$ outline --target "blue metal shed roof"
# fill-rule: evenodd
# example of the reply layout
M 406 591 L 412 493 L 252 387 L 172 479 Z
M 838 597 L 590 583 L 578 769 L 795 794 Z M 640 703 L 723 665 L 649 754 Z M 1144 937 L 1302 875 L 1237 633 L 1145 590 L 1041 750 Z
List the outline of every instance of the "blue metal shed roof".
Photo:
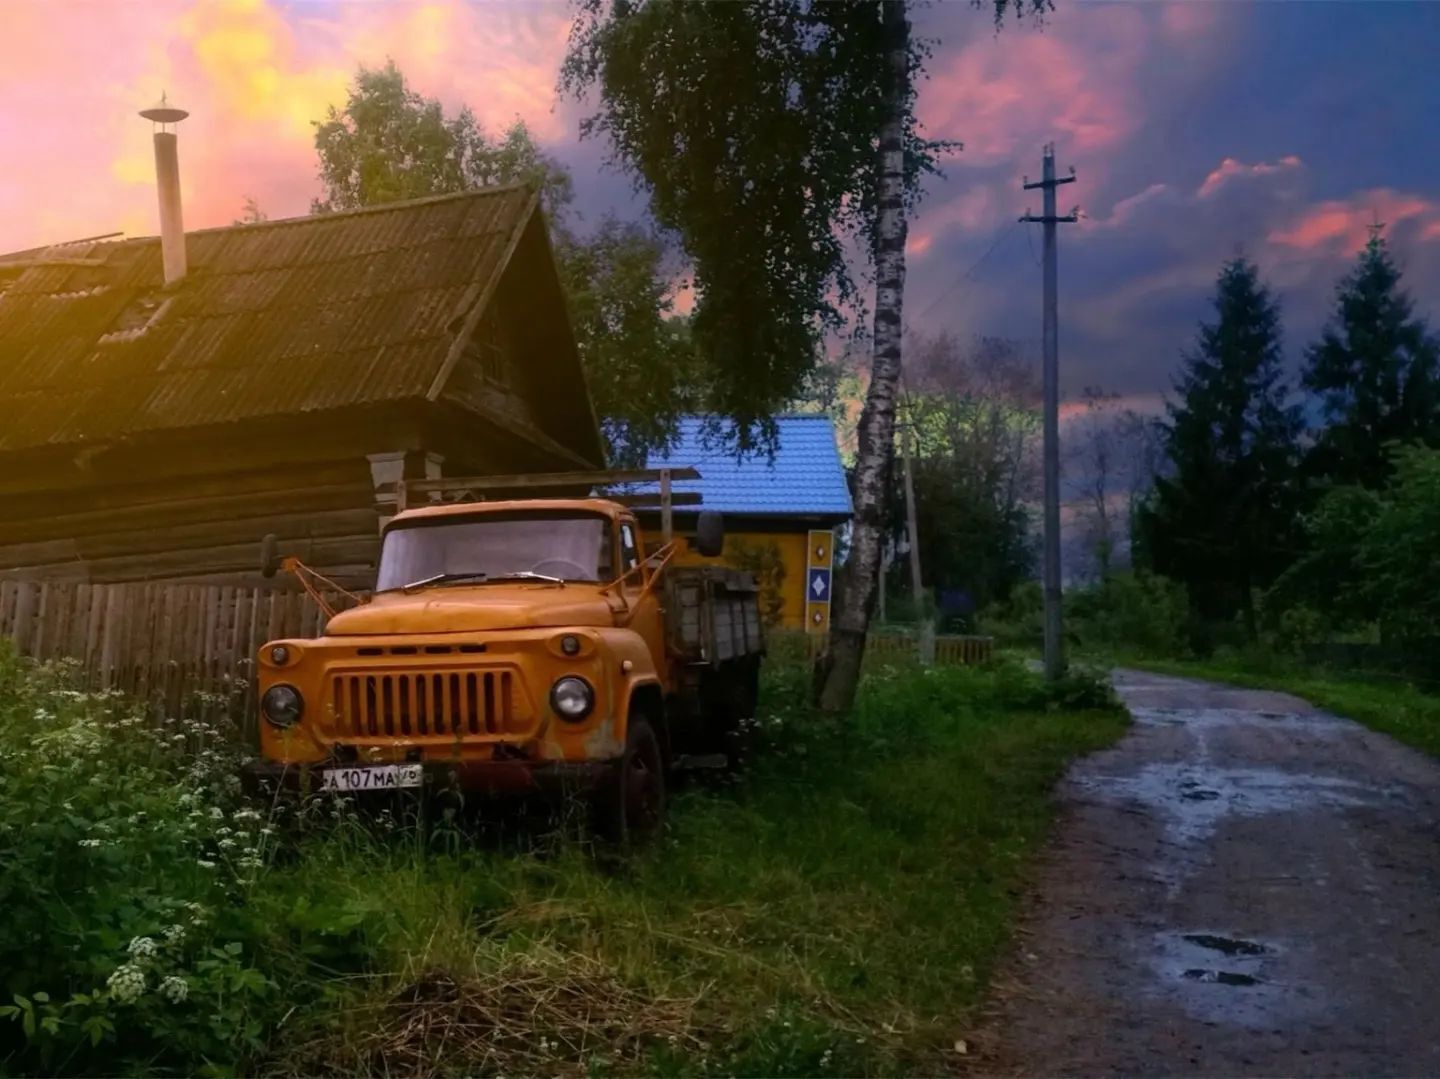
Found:
M 853 513 L 851 501 L 831 419 L 822 415 L 785 415 L 777 418 L 777 447 L 773 460 L 763 452 L 738 459 L 723 447 L 707 447 L 702 440 L 704 417 L 685 417 L 681 422 L 678 442 L 667 452 L 650 453 L 646 463 L 648 469 L 695 466 L 702 478 L 696 481 L 675 481 L 675 492 L 699 491 L 704 500 L 699 508 L 740 515 L 785 517 L 792 516 L 847 518 Z

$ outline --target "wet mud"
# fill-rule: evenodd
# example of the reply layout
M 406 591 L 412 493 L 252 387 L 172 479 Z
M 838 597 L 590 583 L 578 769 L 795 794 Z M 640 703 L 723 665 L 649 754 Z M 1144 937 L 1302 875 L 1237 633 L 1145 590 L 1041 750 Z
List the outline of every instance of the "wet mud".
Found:
M 1045 1075 L 1440 1075 L 1440 762 L 1289 696 L 1133 672 L 1118 672 L 1115 685 L 1136 719 L 1133 729 L 1117 746 L 1078 762 L 1060 789 L 1061 823 L 1032 884 L 1014 955 L 1000 973 L 989 1018 L 973 1038 L 972 1071 Z

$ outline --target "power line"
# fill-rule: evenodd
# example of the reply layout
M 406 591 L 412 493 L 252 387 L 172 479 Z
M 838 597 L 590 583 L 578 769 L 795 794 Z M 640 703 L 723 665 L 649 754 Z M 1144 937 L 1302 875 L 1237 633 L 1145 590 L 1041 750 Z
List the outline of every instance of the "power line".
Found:
M 1001 224 L 993 236 L 991 242 L 984 252 L 970 267 L 921 312 L 918 318 L 924 319 L 961 285 L 971 277 L 1009 234 L 1009 230 L 1019 222 L 1008 221 Z
M 1036 252 L 1034 248 L 1032 234 L 1026 229 L 1027 246 L 1032 260 L 1037 267 L 1042 266 L 1042 261 L 1040 257 Z

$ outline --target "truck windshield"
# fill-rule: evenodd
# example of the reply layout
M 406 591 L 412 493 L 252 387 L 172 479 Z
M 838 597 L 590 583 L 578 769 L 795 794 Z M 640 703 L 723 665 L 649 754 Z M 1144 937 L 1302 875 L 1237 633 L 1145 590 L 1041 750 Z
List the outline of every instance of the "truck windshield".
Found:
M 383 543 L 376 588 L 382 591 L 433 579 L 437 585 L 452 577 L 457 585 L 534 574 L 574 581 L 607 581 L 613 578 L 609 518 L 593 514 L 512 516 L 489 514 L 470 517 L 424 518 L 388 529 Z

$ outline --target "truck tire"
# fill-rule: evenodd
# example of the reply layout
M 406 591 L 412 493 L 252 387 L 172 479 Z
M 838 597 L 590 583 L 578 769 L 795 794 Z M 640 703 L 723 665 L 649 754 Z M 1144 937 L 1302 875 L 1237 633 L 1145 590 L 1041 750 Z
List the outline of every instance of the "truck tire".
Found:
M 659 738 L 648 719 L 636 714 L 629 721 L 624 755 L 615 765 L 611 775 L 598 794 L 595 805 L 597 831 L 608 843 L 623 849 L 640 847 L 660 833 L 664 825 L 666 809 L 666 776 Z
M 729 771 L 738 771 L 750 753 L 750 721 L 754 720 L 758 703 L 759 681 L 759 662 L 748 658 L 733 662 L 723 674 L 721 725 L 717 733 L 717 748 L 727 756 Z

